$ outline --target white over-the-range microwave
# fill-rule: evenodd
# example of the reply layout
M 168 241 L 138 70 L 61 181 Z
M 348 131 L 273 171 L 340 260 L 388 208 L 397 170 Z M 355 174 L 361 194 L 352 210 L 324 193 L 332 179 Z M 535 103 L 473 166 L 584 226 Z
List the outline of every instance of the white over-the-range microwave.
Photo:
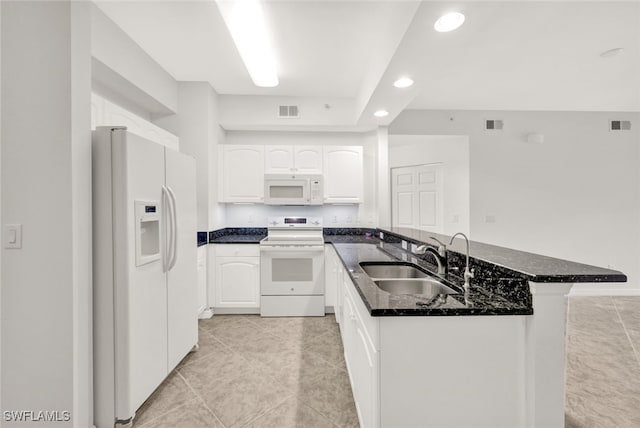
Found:
M 271 205 L 322 205 L 324 196 L 323 187 L 323 179 L 322 175 L 310 174 L 265 174 L 265 181 L 264 203 Z

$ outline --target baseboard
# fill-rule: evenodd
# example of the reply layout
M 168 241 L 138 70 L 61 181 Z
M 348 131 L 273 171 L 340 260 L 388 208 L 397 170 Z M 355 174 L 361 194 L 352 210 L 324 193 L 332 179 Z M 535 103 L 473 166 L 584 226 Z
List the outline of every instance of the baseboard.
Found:
M 198 318 L 201 319 L 208 319 L 212 317 L 213 315 L 213 310 L 210 308 L 204 310 L 199 314 Z
M 237 314 L 260 314 L 260 308 L 212 308 L 214 316 L 216 315 Z
M 333 314 L 335 313 L 334 306 L 325 306 L 325 314 Z
M 590 296 L 594 297 L 601 296 L 640 296 L 640 288 L 631 287 L 627 285 L 622 285 L 618 283 L 598 284 L 589 283 L 591 284 L 575 284 L 572 288 L 569 294 L 569 297 L 585 297 Z

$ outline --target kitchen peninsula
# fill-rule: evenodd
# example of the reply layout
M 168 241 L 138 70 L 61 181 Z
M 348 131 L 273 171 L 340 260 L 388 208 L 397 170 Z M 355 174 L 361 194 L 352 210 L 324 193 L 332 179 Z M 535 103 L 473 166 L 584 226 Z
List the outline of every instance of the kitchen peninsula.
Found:
M 475 273 L 468 293 L 464 293 L 462 276 L 466 249 L 462 239 L 447 246 L 447 275 L 437 276 L 434 261 L 429 255 L 418 255 L 410 251 L 420 245 L 437 246 L 432 237 L 448 243 L 450 237 L 417 230 L 393 228 L 363 229 L 337 229 L 325 229 L 325 277 L 327 305 L 334 307 L 344 346 L 346 363 L 361 424 L 367 427 L 405 426 L 437 426 L 464 427 L 564 426 L 564 374 L 567 295 L 575 282 L 625 282 L 627 277 L 620 272 L 476 242 L 470 242 L 470 264 Z M 361 264 L 373 262 L 412 265 L 447 283 L 458 292 L 435 300 L 416 295 L 392 294 L 380 289 L 362 268 Z M 260 230 L 230 229 L 210 234 L 210 243 L 257 243 L 262 234 Z

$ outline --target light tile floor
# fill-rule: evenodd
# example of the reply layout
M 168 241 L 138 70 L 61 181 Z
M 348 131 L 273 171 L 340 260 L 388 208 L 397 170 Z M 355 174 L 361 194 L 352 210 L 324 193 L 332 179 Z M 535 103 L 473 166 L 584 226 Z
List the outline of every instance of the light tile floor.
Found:
M 567 428 L 625 428 L 640 427 L 640 297 L 572 297 L 569 304 L 568 343 L 567 353 L 565 422 Z
M 267 428 L 305 427 L 312 428 L 358 427 L 358 422 L 344 359 L 338 327 L 333 316 L 300 318 L 262 318 L 256 315 L 217 315 L 209 320 L 200 321 L 200 350 L 188 355 L 171 375 L 139 410 L 134 422 L 136 428 L 262 427 Z
M 134 422 L 134 428 L 189 428 L 212 427 L 316 428 L 357 427 L 358 423 L 344 360 L 339 331 L 333 315 L 322 318 L 261 318 L 256 315 L 216 315 L 212 319 L 200 321 L 200 350 L 188 356 L 140 409 Z M 570 298 L 567 357 L 566 425 L 571 428 L 640 427 L 640 298 L 624 297 L 586 298 Z

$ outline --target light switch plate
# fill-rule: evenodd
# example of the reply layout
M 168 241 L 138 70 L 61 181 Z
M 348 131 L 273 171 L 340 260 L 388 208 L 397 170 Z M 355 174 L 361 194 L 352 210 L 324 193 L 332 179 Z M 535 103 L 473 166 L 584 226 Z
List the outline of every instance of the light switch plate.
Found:
M 6 224 L 4 228 L 4 248 L 9 249 L 18 249 L 22 248 L 22 224 Z

